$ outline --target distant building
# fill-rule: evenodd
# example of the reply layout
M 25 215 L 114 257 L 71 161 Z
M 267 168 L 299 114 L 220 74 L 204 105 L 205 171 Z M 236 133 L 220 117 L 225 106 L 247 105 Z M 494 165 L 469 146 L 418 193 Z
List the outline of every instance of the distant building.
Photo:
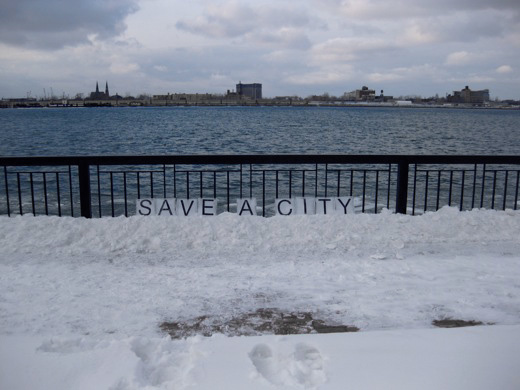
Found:
M 463 90 L 459 91 L 454 91 L 452 95 L 447 95 L 447 103 L 455 103 L 474 104 L 478 105 L 490 101 L 489 89 L 487 89 L 476 91 L 472 91 L 467 85 Z
M 90 100 L 106 100 L 110 99 L 109 89 L 108 87 L 108 83 L 106 82 L 105 92 L 100 92 L 99 89 L 98 82 L 96 82 L 96 89 L 95 91 L 90 93 Z
M 362 88 L 354 91 L 348 92 L 344 94 L 344 98 L 347 100 L 356 101 L 372 101 L 376 99 L 375 90 L 369 89 L 368 87 L 364 86 Z
M 240 81 L 236 86 L 236 92 L 239 96 L 243 96 L 248 97 L 252 99 L 262 99 L 262 84 L 257 83 L 249 84 L 242 84 Z

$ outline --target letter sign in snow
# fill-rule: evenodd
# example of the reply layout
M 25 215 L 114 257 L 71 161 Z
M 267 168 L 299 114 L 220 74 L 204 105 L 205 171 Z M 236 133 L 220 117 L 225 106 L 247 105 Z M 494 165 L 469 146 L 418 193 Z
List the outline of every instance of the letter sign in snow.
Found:
M 198 200 L 198 206 L 199 214 L 203 216 L 216 216 L 217 214 L 217 199 L 209 198 L 201 198 L 199 199 Z
M 293 200 L 291 199 L 276 199 L 275 204 L 276 214 L 278 215 L 282 215 L 287 216 L 292 214 L 293 212 Z
M 136 213 L 137 215 L 146 216 L 155 215 L 155 206 L 154 199 L 138 199 L 136 203 Z
M 176 199 L 172 198 L 168 199 L 164 199 L 159 198 L 155 199 L 155 209 L 156 215 L 161 216 L 174 216 L 175 214 L 175 209 Z
M 176 207 L 176 211 L 178 216 L 192 216 L 197 214 L 198 210 L 197 199 L 177 199 Z
M 241 199 L 237 199 L 237 213 L 239 216 L 250 215 L 257 215 L 256 208 L 257 205 L 256 198 L 239 198 Z
M 315 214 L 315 204 L 316 199 L 313 197 L 296 197 L 295 200 L 295 214 L 298 215 L 310 215 Z
M 349 197 L 337 197 L 339 198 L 334 198 L 334 202 L 335 214 L 354 214 L 355 210 L 354 209 L 354 205 L 353 198 Z

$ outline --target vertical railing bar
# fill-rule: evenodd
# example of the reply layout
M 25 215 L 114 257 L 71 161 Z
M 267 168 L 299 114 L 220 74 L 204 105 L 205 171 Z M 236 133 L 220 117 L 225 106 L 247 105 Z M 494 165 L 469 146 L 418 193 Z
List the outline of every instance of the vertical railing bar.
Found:
M 276 170 L 275 185 L 275 197 L 278 198 L 279 198 L 279 172 L 280 171 Z
M 72 178 L 72 174 L 71 167 L 69 164 L 68 169 L 69 183 L 70 199 L 71 213 L 71 217 L 74 217 L 74 213 L 73 196 Z
M 240 164 L 240 181 L 239 188 L 240 198 L 242 198 L 243 190 L 243 164 Z
M 97 178 L 98 196 L 98 200 L 99 214 L 99 218 L 102 218 L 102 206 L 101 195 L 101 191 L 100 186 L 101 188 L 100 181 L 100 169 L 98 164 L 97 167 Z
M 19 207 L 20 215 L 24 215 L 23 214 L 22 198 L 21 191 L 20 178 L 20 174 L 21 173 L 17 172 L 17 179 L 18 193 Z
M 451 206 L 452 196 L 453 178 L 453 170 L 451 170 L 450 173 L 449 193 L 448 204 L 448 206 Z
M 47 185 L 46 172 L 44 172 L 43 175 L 44 194 L 45 213 L 45 215 L 49 215 L 48 206 L 48 202 Z
M 428 197 L 429 177 L 429 171 L 427 170 L 426 169 L 425 187 L 425 192 L 424 209 L 424 214 L 427 210 Z
M 253 175 L 252 164 L 249 164 L 249 171 L 250 178 L 249 189 L 250 189 L 249 193 L 249 197 L 252 198 L 253 196 Z
M 338 169 L 337 176 L 337 197 L 340 197 L 341 179 L 341 171 L 342 170 Z
M 365 211 L 365 206 L 366 188 L 366 170 L 363 170 L 363 179 L 362 196 L 362 213 L 366 212 Z
M 471 209 L 473 209 L 475 204 L 476 189 L 477 171 L 477 164 L 474 164 L 473 177 L 473 181 L 472 198 Z
M 60 173 L 56 172 L 57 197 L 58 209 L 58 216 L 62 217 L 61 206 L 61 202 L 60 189 L 59 174 Z
M 292 198 L 292 170 L 289 170 L 289 198 Z
M 163 198 L 166 198 L 167 196 L 166 178 L 166 164 L 163 164 Z
M 190 199 L 190 172 L 188 171 L 186 171 L 186 189 L 187 199 Z
M 227 210 L 229 213 L 230 209 L 230 173 L 228 169 L 227 174 Z
M 154 186 L 153 182 L 154 184 L 153 177 L 154 172 L 152 169 L 150 172 L 150 185 L 151 189 L 150 187 L 151 198 L 154 198 Z
M 409 167 L 409 162 L 404 158 L 402 158 L 398 165 L 397 179 L 396 194 L 396 213 L 407 214 L 408 194 Z
M 123 172 L 123 177 L 124 195 L 124 201 L 125 213 L 125 217 L 128 217 L 128 203 L 127 198 L 128 200 L 127 193 L 127 171 Z
M 217 196 L 217 192 L 216 175 L 216 171 L 213 171 L 213 191 L 214 197 L 216 200 Z
M 387 209 L 390 209 L 390 203 L 391 187 L 390 182 L 391 184 L 391 174 L 392 164 L 389 164 L 388 169 L 388 176 L 387 195 Z
M 492 202 L 491 209 L 494 209 L 495 202 L 496 188 L 497 171 L 496 169 L 494 170 L 493 179 L 492 197 Z
M 173 169 L 174 173 L 173 171 L 174 191 L 174 198 L 178 197 L 177 196 L 177 192 L 176 179 L 176 164 L 173 164 Z
M 81 216 L 85 218 L 92 218 L 92 204 L 91 189 L 90 166 L 88 163 L 79 163 L 78 166 L 78 172 L 79 182 L 80 196 Z
M 265 217 L 265 180 L 265 170 L 262 170 L 262 216 Z
M 375 197 L 375 209 L 374 213 L 377 214 L 378 202 L 378 198 L 379 182 L 378 184 L 379 178 L 379 170 L 376 170 L 376 180 Z
M 139 200 L 141 198 L 140 191 L 140 172 L 138 171 L 136 172 L 137 186 L 137 196 Z
M 414 167 L 414 179 L 413 188 L 412 207 L 412 215 L 415 215 L 416 194 L 417 182 L 417 164 L 415 164 Z
M 203 198 L 203 173 L 201 169 L 200 174 L 200 198 Z
M 352 168 L 350 171 L 350 190 L 349 194 L 352 198 L 353 194 L 353 175 L 354 171 Z
M 316 162 L 315 167 L 315 197 L 318 197 L 318 165 Z
M 514 210 L 517 210 L 518 201 L 518 197 L 520 180 L 520 170 L 517 171 L 516 182 L 515 197 L 514 206 Z
M 110 171 L 110 187 L 111 205 L 111 213 L 113 218 L 115 215 L 114 198 L 114 194 L 113 177 L 113 173 L 114 172 Z
M 484 196 L 485 183 L 486 169 L 486 164 L 483 164 L 482 182 L 481 195 L 480 204 L 480 208 L 483 208 Z
M 30 176 L 30 185 L 31 193 L 32 209 L 33 215 L 36 216 L 35 204 L 34 189 L 33 177 L 33 173 L 31 171 Z
M 504 192 L 503 199 L 503 208 L 501 209 L 505 210 L 506 208 L 507 188 L 508 190 L 508 176 L 509 172 L 507 169 L 505 172 Z
M 305 197 L 305 175 L 306 171 L 304 170 L 302 170 L 302 197 Z
M 328 193 L 328 164 L 325 164 L 325 183 L 324 196 L 327 197 Z
M 438 170 L 437 190 L 436 205 L 436 210 L 439 210 L 440 192 L 441 182 L 441 170 Z M 451 183 L 451 178 L 450 181 Z
M 10 209 L 9 189 L 8 186 L 8 179 L 7 166 L 4 166 L 4 177 L 6 192 L 6 198 L 7 212 L 9 218 L 11 214 Z
M 465 178 L 465 170 L 462 170 L 461 187 L 460 204 L 459 211 L 462 211 L 463 209 L 464 194 Z

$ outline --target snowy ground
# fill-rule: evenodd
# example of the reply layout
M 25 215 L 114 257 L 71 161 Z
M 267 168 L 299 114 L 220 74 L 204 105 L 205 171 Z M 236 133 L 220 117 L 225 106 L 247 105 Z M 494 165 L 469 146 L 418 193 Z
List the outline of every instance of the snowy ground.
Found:
M 463 389 L 520 389 L 520 212 L 479 210 L 461 213 L 450 207 L 436 212 L 414 217 L 394 214 L 334 216 L 248 217 L 226 214 L 208 218 L 131 217 L 90 220 L 52 217 L 0 217 L 0 389 L 361 389 Z M 260 309 L 274 309 L 286 313 L 308 313 L 330 325 L 345 325 L 359 327 L 359 333 L 314 334 L 283 336 L 230 337 L 219 335 L 172 340 L 159 328 L 162 322 L 189 324 L 203 317 L 202 330 L 219 329 L 229 336 L 236 330 L 225 324 Z M 431 322 L 446 318 L 479 321 L 490 326 L 455 329 L 436 329 Z M 261 334 L 250 329 L 244 333 Z

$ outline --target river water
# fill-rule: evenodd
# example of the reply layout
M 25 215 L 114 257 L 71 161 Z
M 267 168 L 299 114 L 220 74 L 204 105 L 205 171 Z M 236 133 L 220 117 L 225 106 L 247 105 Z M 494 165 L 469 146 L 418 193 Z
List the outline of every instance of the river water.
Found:
M 272 154 L 285 153 L 308 154 L 332 153 L 347 154 L 518 154 L 520 145 L 520 111 L 468 109 L 336 107 L 152 107 L 148 108 L 79 108 L 11 109 L 0 110 L 0 156 L 69 155 L 108 155 L 127 154 L 150 155 L 177 154 Z

